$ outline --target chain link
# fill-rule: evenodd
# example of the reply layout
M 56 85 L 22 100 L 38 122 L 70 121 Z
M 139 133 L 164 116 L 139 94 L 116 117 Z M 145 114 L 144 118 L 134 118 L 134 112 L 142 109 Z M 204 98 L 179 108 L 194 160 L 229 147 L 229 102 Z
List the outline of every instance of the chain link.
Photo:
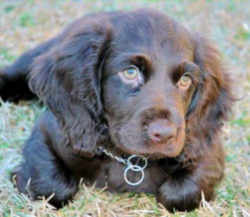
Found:
M 103 152 L 104 154 L 113 159 L 125 165 L 125 168 L 123 173 L 124 179 L 126 183 L 132 186 L 136 186 L 142 183 L 144 179 L 144 169 L 147 167 L 148 163 L 147 158 L 146 158 L 142 156 L 132 155 L 127 159 L 113 155 L 110 151 L 106 150 L 105 148 L 100 146 L 99 148 L 98 146 L 99 151 Z M 135 173 L 140 174 L 140 179 L 137 181 L 130 181 L 128 177 L 128 172 L 131 171 Z M 143 159 L 144 165 L 142 166 L 136 164 L 133 164 L 132 159 L 136 159 L 134 158 L 139 157 L 142 161 Z
M 100 146 L 97 148 L 111 158 L 114 159 L 119 162 L 125 165 L 127 165 L 127 159 L 124 159 L 124 158 L 113 155 L 112 153 L 108 151 L 104 148 Z

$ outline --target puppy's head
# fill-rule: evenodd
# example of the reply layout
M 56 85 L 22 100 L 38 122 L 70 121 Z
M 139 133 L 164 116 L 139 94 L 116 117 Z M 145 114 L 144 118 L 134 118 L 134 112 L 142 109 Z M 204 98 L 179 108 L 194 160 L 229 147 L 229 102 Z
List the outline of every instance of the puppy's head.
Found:
M 225 118 L 230 106 L 230 89 L 227 76 L 221 66 L 221 62 L 215 49 L 207 43 L 205 39 L 195 37 L 184 28 L 163 14 L 150 10 L 139 10 L 132 12 L 107 13 L 89 16 L 77 21 L 72 25 L 60 36 L 59 44 L 54 47 L 45 54 L 37 58 L 33 66 L 30 82 L 31 89 L 41 97 L 58 119 L 75 150 L 79 150 L 81 154 L 92 156 L 105 126 L 108 128 L 108 133 L 113 145 L 121 151 L 130 154 L 138 154 L 153 157 L 176 157 L 183 151 L 187 140 L 192 143 L 194 135 L 187 132 L 188 130 L 195 131 L 197 138 L 205 134 L 206 139 L 218 130 L 220 121 Z

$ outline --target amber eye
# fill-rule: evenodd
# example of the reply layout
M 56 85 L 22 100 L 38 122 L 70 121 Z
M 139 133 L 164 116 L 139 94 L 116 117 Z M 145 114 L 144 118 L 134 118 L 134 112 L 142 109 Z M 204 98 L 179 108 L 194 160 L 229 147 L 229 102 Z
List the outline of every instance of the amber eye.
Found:
M 181 77 L 177 83 L 177 86 L 182 89 L 186 90 L 187 89 L 191 86 L 192 82 L 192 80 L 190 76 L 185 73 L 185 74 L 181 76 Z
M 130 68 L 129 68 L 123 71 L 122 73 L 124 77 L 125 78 L 129 80 L 134 80 L 138 78 L 139 74 L 139 70 L 137 68 L 133 67 L 132 67 Z

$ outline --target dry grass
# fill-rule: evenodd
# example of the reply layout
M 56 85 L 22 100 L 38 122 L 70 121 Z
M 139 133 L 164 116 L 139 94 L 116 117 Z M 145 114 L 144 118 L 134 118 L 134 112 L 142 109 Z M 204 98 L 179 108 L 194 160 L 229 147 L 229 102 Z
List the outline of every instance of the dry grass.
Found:
M 144 6 L 158 8 L 165 11 L 190 28 L 201 31 L 215 41 L 224 55 L 230 69 L 235 79 L 237 95 L 242 99 L 235 105 L 235 112 L 231 120 L 224 128 L 225 149 L 227 153 L 226 160 L 226 175 L 222 184 L 218 187 L 216 200 L 210 203 L 203 201 L 203 206 L 191 213 L 178 212 L 171 215 L 161 205 L 156 203 L 154 198 L 150 195 L 129 193 L 123 194 L 112 194 L 93 187 L 87 187 L 81 184 L 81 191 L 77 194 L 73 203 L 57 211 L 45 201 L 30 201 L 26 196 L 18 194 L 8 179 L 9 173 L 21 159 L 20 151 L 22 143 L 29 136 L 34 119 L 44 110 L 35 102 L 23 102 L 17 105 L 1 102 L 0 113 L 0 217 L 17 216 L 23 217 L 28 216 L 66 216 L 97 217 L 160 216 L 188 216 L 192 217 L 199 216 L 209 217 L 220 216 L 224 217 L 233 216 L 250 217 L 250 90 L 250 15 L 249 11 L 250 5 L 249 0 L 222 0 L 218 1 L 208 0 L 173 1 L 155 0 L 129 0 L 125 1 L 119 0 L 100 1 L 94 0 L 87 0 L 83 1 L 77 0 L 0 0 L 0 65 L 5 65 L 11 62 L 24 51 L 54 35 L 75 18 L 87 13 L 100 10 L 130 9 Z

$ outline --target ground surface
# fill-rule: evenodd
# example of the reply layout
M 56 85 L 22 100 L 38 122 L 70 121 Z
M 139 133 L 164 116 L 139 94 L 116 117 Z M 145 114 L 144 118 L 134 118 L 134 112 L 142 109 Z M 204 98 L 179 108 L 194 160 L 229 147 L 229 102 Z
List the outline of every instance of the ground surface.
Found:
M 185 1 L 177 0 L 173 1 L 169 0 L 128 0 L 124 1 L 120 0 L 81 0 L 0 0 L 0 66 L 11 63 L 24 51 L 54 35 L 75 18 L 93 11 L 123 9 L 131 9 L 139 7 L 154 7 L 164 11 L 189 27 L 202 32 L 217 43 L 224 56 L 228 66 L 234 77 L 235 83 L 238 87 L 234 92 L 242 99 L 237 102 L 230 122 L 226 124 L 224 131 L 225 147 L 227 155 L 225 177 L 224 182 L 217 188 L 217 199 L 212 203 L 203 202 L 203 207 L 190 213 L 179 212 L 171 215 L 175 216 L 188 216 L 192 217 L 199 216 L 250 216 L 250 78 L 250 1 L 246 0 L 195 0 Z M 77 195 L 74 202 L 58 211 L 47 205 L 46 201 L 32 202 L 24 196 L 18 194 L 8 179 L 9 173 L 21 159 L 20 152 L 22 143 L 29 136 L 33 122 L 44 108 L 33 102 L 22 102 L 17 105 L 1 102 L 0 111 L 0 217 L 17 216 L 23 217 L 28 216 L 99 216 L 103 217 L 120 216 L 124 217 L 131 216 L 171 216 L 163 207 L 155 202 L 153 196 L 141 194 L 112 194 L 92 188 L 81 187 L 81 191 Z

